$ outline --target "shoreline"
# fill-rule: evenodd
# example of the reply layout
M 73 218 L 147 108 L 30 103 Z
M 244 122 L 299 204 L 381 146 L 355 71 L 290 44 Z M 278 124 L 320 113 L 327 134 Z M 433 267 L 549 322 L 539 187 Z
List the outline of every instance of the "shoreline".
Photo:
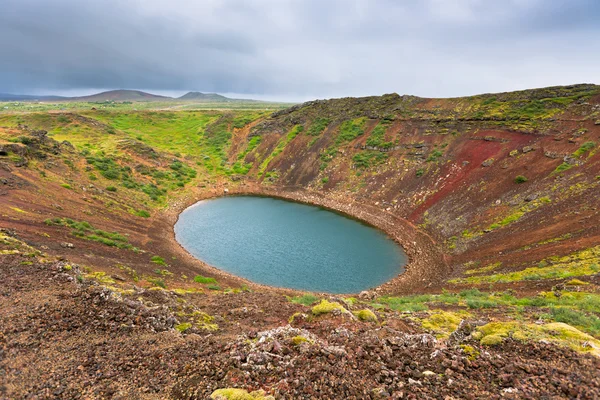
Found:
M 358 293 L 337 294 L 314 292 L 260 284 L 219 269 L 200 260 L 187 251 L 176 239 L 174 228 L 182 212 L 200 201 L 229 196 L 251 196 L 270 197 L 319 207 L 342 215 L 380 230 L 402 247 L 407 257 L 403 272 L 390 280 L 376 287 L 364 290 L 368 292 L 374 292 L 378 295 L 407 294 L 441 283 L 450 272 L 450 268 L 445 261 L 443 252 L 430 236 L 409 222 L 390 213 L 352 200 L 341 200 L 304 189 L 279 187 L 265 187 L 259 184 L 247 182 L 243 185 L 232 187 L 221 187 L 197 192 L 173 202 L 162 214 L 162 219 L 171 226 L 165 238 L 169 248 L 183 258 L 200 272 L 205 271 L 216 277 L 258 289 L 274 290 L 283 294 L 316 293 L 332 296 L 358 295 Z

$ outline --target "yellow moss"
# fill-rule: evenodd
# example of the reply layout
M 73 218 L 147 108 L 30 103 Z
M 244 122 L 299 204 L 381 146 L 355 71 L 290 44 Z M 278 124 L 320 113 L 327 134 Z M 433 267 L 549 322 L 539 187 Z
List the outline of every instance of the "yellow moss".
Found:
M 424 329 L 430 330 L 436 333 L 438 337 L 446 337 L 457 328 L 461 320 L 469 316 L 470 314 L 463 312 L 450 312 L 438 310 L 421 322 Z
M 18 212 L 19 213 L 27 213 L 27 211 L 21 209 L 16 207 L 8 207 L 14 211 Z
M 477 328 L 480 335 L 480 343 L 484 345 L 494 345 L 499 343 L 505 338 L 511 337 L 516 340 L 523 341 L 540 341 L 542 340 L 554 343 L 560 346 L 569 347 L 580 352 L 587 352 L 600 357 L 600 340 L 593 337 L 567 324 L 559 322 L 550 323 L 542 325 L 530 324 L 526 324 L 518 322 L 493 322 Z
M 192 294 L 203 293 L 205 292 L 201 289 L 193 288 L 184 289 L 186 288 L 176 288 L 171 291 L 178 295 L 183 296 L 183 295 Z
M 465 271 L 465 274 L 470 275 L 474 274 L 478 274 L 492 271 L 496 269 L 501 266 L 502 262 L 496 262 L 485 267 L 474 269 L 472 269 Z
M 600 271 L 600 246 L 575 252 L 563 257 L 552 257 L 547 260 L 552 261 L 552 265 L 547 265 L 546 261 L 540 262 L 538 266 L 524 269 L 520 271 L 490 275 L 454 279 L 449 281 L 451 283 L 467 283 L 471 284 L 492 283 L 502 283 L 526 280 L 558 279 L 576 276 L 594 275 Z
M 192 328 L 192 325 L 193 324 L 185 322 L 187 323 L 181 323 L 175 326 L 175 329 L 180 332 L 182 333 L 186 331 L 191 328 Z
M 312 311 L 313 315 L 318 316 L 318 315 L 330 313 L 335 310 L 339 310 L 343 313 L 349 312 L 340 304 L 336 302 L 330 302 L 324 299 L 320 303 L 312 307 Z
M 211 394 L 210 398 L 214 400 L 276 400 L 273 396 L 268 395 L 262 390 L 251 392 L 242 389 L 232 388 L 224 388 L 216 390 Z
M 115 283 L 114 279 L 113 279 L 104 272 L 91 272 L 93 273 L 86 274 L 85 277 L 86 278 L 95 280 L 102 284 L 107 285 L 113 284 Z
M 460 346 L 465 354 L 467 355 L 470 360 L 473 360 L 477 358 L 480 354 L 480 352 L 472 346 L 468 345 L 460 345 Z
M 20 251 L 18 250 L 0 250 L 0 255 L 7 255 L 16 254 L 20 254 Z
M 309 342 L 309 338 L 308 340 L 306 337 L 298 335 L 298 336 L 293 337 L 291 340 L 293 344 L 297 346 L 303 343 Z
M 483 345 L 491 346 L 500 344 L 503 340 L 503 337 L 499 335 L 489 335 L 483 337 L 480 342 Z
M 573 279 L 566 283 L 568 284 L 566 285 L 575 286 L 589 285 L 589 283 L 587 282 L 582 281 L 578 279 Z
M 377 322 L 377 317 L 371 310 L 367 309 L 363 309 L 355 313 L 356 317 L 361 321 L 368 322 Z

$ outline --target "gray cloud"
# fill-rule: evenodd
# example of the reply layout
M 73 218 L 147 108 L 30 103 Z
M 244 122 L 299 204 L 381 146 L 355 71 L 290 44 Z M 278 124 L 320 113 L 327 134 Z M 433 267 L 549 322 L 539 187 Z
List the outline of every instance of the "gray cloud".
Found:
M 156 0 L 3 0 L 0 18 L 0 92 L 34 93 L 94 89 L 132 88 L 160 91 L 200 90 L 253 95 L 270 98 L 301 99 L 376 94 L 394 92 L 439 97 L 581 82 L 600 82 L 600 70 L 596 66 L 600 60 L 600 4 L 593 0 L 423 0 L 252 0 L 172 0 L 168 2 Z

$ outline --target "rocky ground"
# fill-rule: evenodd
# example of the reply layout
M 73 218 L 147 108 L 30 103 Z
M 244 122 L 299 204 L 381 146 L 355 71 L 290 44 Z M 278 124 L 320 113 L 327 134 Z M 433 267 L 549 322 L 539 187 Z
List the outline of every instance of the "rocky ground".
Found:
M 304 399 L 319 398 L 344 399 L 427 398 L 451 399 L 504 398 L 573 398 L 592 399 L 600 397 L 600 359 L 547 343 L 525 343 L 507 339 L 502 346 L 482 346 L 470 337 L 475 321 L 463 323 L 448 340 L 438 340 L 404 315 L 396 313 L 379 314 L 379 323 L 361 321 L 344 310 L 313 316 L 307 307 L 289 302 L 283 295 L 245 292 L 218 295 L 190 294 L 179 295 L 170 291 L 133 288 L 131 292 L 110 290 L 91 279 L 83 278 L 78 266 L 62 261 L 44 262 L 20 255 L 5 255 L 1 257 L 0 290 L 0 397 L 8 399 L 25 398 L 89 398 L 153 399 L 166 398 L 207 399 L 217 388 L 234 387 L 251 391 L 261 389 L 277 398 Z M 218 331 L 209 326 L 180 333 L 176 327 L 182 322 L 182 311 L 211 314 Z

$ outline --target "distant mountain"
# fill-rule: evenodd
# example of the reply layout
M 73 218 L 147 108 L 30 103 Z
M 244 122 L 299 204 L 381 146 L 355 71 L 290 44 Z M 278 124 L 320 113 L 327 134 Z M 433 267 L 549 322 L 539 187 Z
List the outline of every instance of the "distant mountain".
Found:
M 209 102 L 219 102 L 240 101 L 236 99 L 231 99 L 221 95 L 213 93 L 189 92 L 188 93 L 176 99 L 179 100 L 192 101 Z
M 85 96 L 68 98 L 68 100 L 73 101 L 97 102 L 110 101 L 159 101 L 172 100 L 171 97 L 157 95 L 135 90 L 112 90 L 88 96 Z
M 64 100 L 68 98 L 58 96 L 46 96 L 26 95 L 12 94 L 4 93 L 0 93 L 0 101 L 55 101 Z
M 24 95 L 6 94 L 0 93 L 0 101 L 59 101 L 82 102 L 101 102 L 110 101 L 121 102 L 125 101 L 140 102 L 163 101 L 190 101 L 202 103 L 251 102 L 261 102 L 256 100 L 229 98 L 216 93 L 204 93 L 195 91 L 189 92 L 182 96 L 177 98 L 162 96 L 136 90 L 112 90 L 91 95 L 74 97 L 48 96 Z

